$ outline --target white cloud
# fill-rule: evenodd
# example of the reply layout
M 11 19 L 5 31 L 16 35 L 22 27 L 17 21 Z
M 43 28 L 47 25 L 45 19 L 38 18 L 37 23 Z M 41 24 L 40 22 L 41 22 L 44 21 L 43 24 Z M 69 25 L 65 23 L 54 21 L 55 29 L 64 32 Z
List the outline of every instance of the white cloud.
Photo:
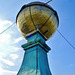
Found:
M 14 66 L 15 65 L 12 61 L 5 59 L 1 57 L 0 56 L 0 61 L 1 61 L 10 66 Z
M 1 33 L 4 29 L 5 28 L 7 27 L 7 23 L 9 25 L 13 24 L 11 23 L 13 22 L 7 20 L 1 21 L 0 22 L 0 31 Z
M 11 71 L 3 69 L 0 65 L 0 75 L 17 75 L 17 71 Z
M 0 21 L 0 23 L 1 25 L 10 24 L 11 26 L 12 22 L 11 21 L 5 20 L 4 21 Z
M 2 52 L 0 52 L 0 56 L 4 56 L 4 53 Z
M 2 49 L 3 51 L 5 45 L 6 47 L 9 42 L 10 42 L 11 38 L 11 34 L 8 34 L 4 33 L 0 35 L 0 49 Z M 5 21 L 0 21 L 0 32 L 1 32 L 8 27 L 8 25 L 12 24 L 12 22 L 7 20 L 3 20 Z
M 18 55 L 16 54 L 10 54 L 10 57 L 13 59 L 17 59 L 18 57 Z
M 15 32 L 13 33 L 13 31 L 11 32 L 11 29 L 10 31 L 9 34 L 7 33 L 9 31 L 5 32 L 2 35 L 0 35 L 0 61 L 2 61 L 0 62 L 0 75 L 17 75 L 17 72 L 16 71 L 10 71 L 3 69 L 3 67 L 1 67 L 1 66 L 7 67 L 5 65 L 7 65 L 9 67 L 9 66 L 12 67 L 12 66 L 15 67 L 14 65 L 15 65 L 15 61 L 14 60 L 18 58 L 18 55 L 17 54 L 12 54 L 14 52 L 14 50 L 16 51 L 20 50 L 21 48 L 18 48 L 18 47 L 13 47 L 13 44 L 14 42 L 16 43 L 14 45 L 16 45 L 17 43 L 24 39 L 22 37 L 20 37 L 16 39 L 15 37 L 12 36 L 12 33 L 14 34 Z M 5 20 L 4 21 L 0 21 L 0 33 L 13 23 L 11 21 Z M 8 54 L 10 54 L 9 58 L 11 57 L 12 59 L 14 59 L 13 61 L 9 59 L 6 59 L 6 56 L 8 56 Z M 13 50 L 13 49 L 15 49 Z M 11 33 L 10 32 L 11 32 Z M 17 35 L 17 34 L 16 34 Z M 12 36 L 12 37 L 11 36 Z M 15 40 L 14 40 L 15 39 Z M 10 54 L 11 53 L 11 54 Z M 14 61 L 14 62 L 13 61 Z M 3 62 L 3 63 L 2 63 Z M 14 69 L 14 68 L 13 68 Z
M 11 38 L 12 34 L 11 32 L 10 34 L 11 31 L 11 29 L 9 33 L 9 34 L 5 32 L 4 33 L 0 35 L 0 51 L 3 52 L 4 54 L 3 56 L 2 53 L 1 54 L 0 56 L 2 56 L 4 57 L 11 52 L 12 52 L 14 51 L 10 49 L 12 49 L 11 45 L 12 43 L 12 36 Z M 0 21 L 0 32 L 1 32 L 5 29 L 12 24 L 12 22 L 7 20 L 2 20 L 4 21 Z
M 3 70 L 1 66 L 0 67 L 0 75 L 3 75 Z
M 13 50 L 16 51 L 20 50 L 22 48 L 17 47 L 13 47 Z
M 15 38 L 14 43 L 17 43 L 23 40 L 23 39 L 24 38 L 20 37 L 16 39 Z
M 2 34 L 0 38 L 0 43 L 4 43 L 9 42 L 11 35 L 9 34 Z

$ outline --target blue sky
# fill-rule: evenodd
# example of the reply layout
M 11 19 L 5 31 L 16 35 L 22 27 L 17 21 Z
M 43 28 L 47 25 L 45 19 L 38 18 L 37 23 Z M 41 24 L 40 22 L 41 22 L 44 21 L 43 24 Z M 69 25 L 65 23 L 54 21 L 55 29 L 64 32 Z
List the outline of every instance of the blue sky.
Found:
M 23 57 L 24 53 L 24 51 L 21 47 L 22 44 L 26 43 L 26 40 L 22 37 L 17 28 L 16 24 L 13 26 L 8 30 L 1 35 L 0 36 L 0 75 L 16 75 L 19 69 L 22 62 Z M 48 54 L 48 59 L 50 67 L 52 74 L 53 75 L 75 75 L 75 49 L 72 48 L 60 35 L 57 31 L 56 32 L 53 37 L 46 42 L 51 48 L 51 50 Z M 49 5 L 53 7 L 57 12 L 59 17 L 59 25 L 58 29 L 73 45 L 74 47 L 75 45 L 75 0 L 53 0 Z M 33 1 L 38 1 L 36 0 L 5 0 L 7 1 L 3 0 L 0 0 L 0 32 L 12 24 L 12 23 L 16 21 L 16 16 L 18 12 L 23 5 Z M 42 2 L 47 2 L 47 0 L 42 0 Z M 39 1 L 41 0 L 37 0 Z

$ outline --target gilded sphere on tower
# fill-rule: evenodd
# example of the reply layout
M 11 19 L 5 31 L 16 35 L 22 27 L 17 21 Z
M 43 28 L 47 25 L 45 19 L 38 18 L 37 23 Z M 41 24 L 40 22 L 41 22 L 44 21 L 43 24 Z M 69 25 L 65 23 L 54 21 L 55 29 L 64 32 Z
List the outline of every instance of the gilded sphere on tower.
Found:
M 28 4 L 23 6 L 17 15 L 16 20 L 17 25 L 19 30 L 22 35 L 22 37 L 23 35 L 25 39 L 26 37 L 27 36 L 37 31 L 38 31 L 48 40 L 51 36 L 52 38 L 52 36 L 56 30 L 59 24 L 59 21 L 57 13 L 52 7 L 47 4 L 40 2 L 32 2 Z

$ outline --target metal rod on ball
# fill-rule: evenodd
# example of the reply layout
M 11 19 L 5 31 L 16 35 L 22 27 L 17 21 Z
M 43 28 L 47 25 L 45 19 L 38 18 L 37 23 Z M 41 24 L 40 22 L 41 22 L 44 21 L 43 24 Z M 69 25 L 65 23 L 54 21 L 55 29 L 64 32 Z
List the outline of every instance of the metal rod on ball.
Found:
M 49 3 L 53 0 L 49 0 L 49 1 L 44 4 L 47 4 Z

